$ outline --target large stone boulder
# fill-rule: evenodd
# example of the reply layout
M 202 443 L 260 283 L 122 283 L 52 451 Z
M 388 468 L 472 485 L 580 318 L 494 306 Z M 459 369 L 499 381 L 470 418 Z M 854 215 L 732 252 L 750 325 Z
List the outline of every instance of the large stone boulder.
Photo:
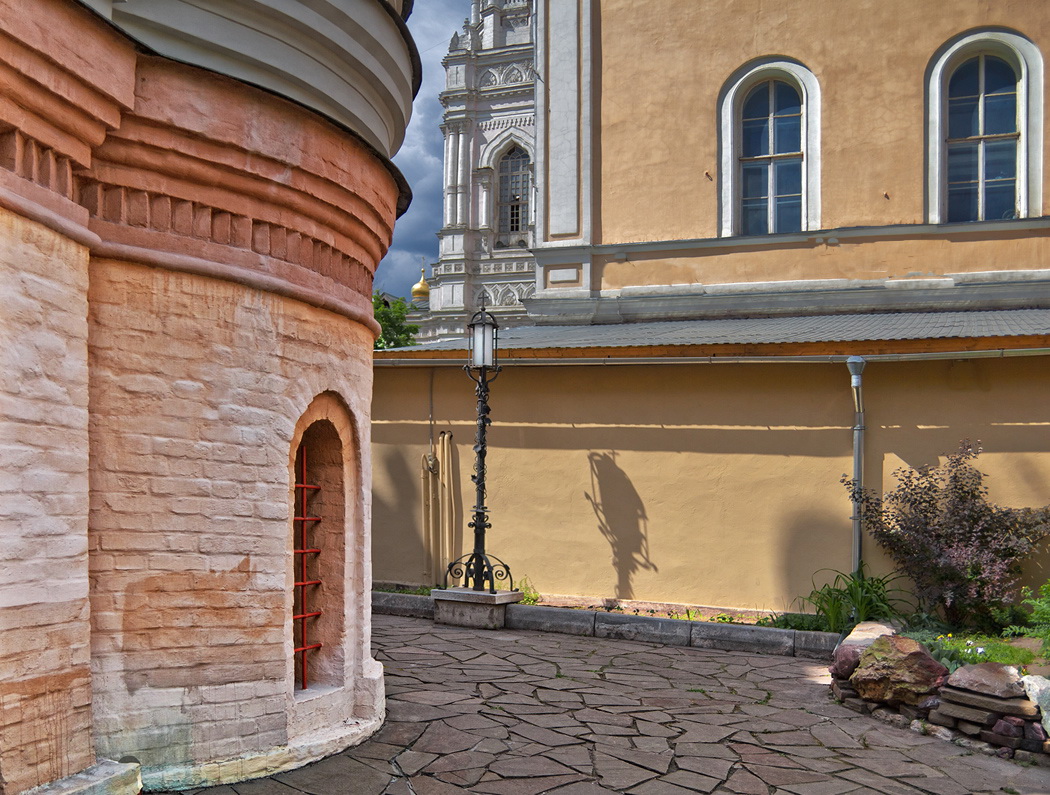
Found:
M 833 677 L 837 679 L 848 679 L 856 669 L 863 651 L 871 645 L 878 637 L 895 634 L 896 628 L 889 622 L 860 622 L 836 648 L 833 655 L 833 664 L 828 668 Z
M 1026 695 L 1021 676 L 1017 668 L 995 662 L 988 662 L 963 666 L 952 673 L 947 682 L 952 687 L 998 698 L 1018 698 Z
M 876 639 L 862 654 L 857 668 L 849 680 L 863 699 L 894 705 L 900 704 L 917 705 L 928 696 L 937 692 L 948 678 L 948 670 L 931 656 L 923 645 L 914 640 L 898 636 L 885 635 Z

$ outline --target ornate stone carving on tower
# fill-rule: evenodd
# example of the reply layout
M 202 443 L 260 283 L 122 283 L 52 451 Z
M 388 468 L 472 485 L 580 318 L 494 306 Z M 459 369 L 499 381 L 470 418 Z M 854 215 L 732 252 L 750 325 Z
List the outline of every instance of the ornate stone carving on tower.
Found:
M 473 0 L 470 17 L 453 37 L 445 60 L 446 88 L 440 97 L 444 108 L 444 204 L 439 257 L 429 281 L 429 310 L 415 301 L 416 311 L 410 319 L 420 326 L 419 341 L 463 335 L 465 318 L 483 300 L 504 328 L 529 322 L 522 301 L 535 291 L 535 264 L 529 250 L 533 243 L 534 90 L 532 0 Z

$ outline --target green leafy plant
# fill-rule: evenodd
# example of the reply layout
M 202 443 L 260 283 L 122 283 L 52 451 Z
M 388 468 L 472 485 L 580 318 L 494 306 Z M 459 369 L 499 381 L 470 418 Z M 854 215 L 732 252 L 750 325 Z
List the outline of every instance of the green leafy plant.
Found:
M 719 623 L 734 623 L 735 620 L 733 616 L 727 613 L 722 612 L 714 615 L 709 618 L 708 621 Z
M 1031 608 L 1031 613 L 1023 623 L 1019 622 L 1005 627 L 1002 631 L 1003 636 L 1026 636 L 1040 639 L 1043 643 L 1041 650 L 1043 654 L 1050 654 L 1050 579 L 1040 587 L 1037 596 L 1028 587 L 1022 588 L 1022 604 Z
M 382 333 L 374 342 L 374 349 L 384 349 L 415 345 L 414 335 L 419 332 L 419 326 L 407 323 L 407 314 L 411 308 L 404 298 L 387 299 L 379 293 L 375 293 L 372 300 L 373 304 L 374 317 L 381 327 Z
M 883 496 L 843 477 L 867 529 L 915 585 L 920 610 L 930 613 L 941 611 L 950 625 L 996 628 L 992 608 L 1001 608 L 1013 600 L 1021 563 L 1050 531 L 1050 508 L 1005 508 L 989 502 L 983 474 L 972 465 L 982 449 L 963 440 L 958 452 L 948 456 L 942 465 L 899 469 L 894 473 L 899 485 Z
M 520 603 L 524 605 L 537 605 L 541 600 L 541 595 L 534 587 L 527 576 L 522 578 L 518 583 L 518 590 L 522 591 L 523 597 Z
M 810 594 L 797 600 L 804 607 L 811 607 L 816 615 L 823 619 L 828 631 L 841 633 L 864 621 L 879 620 L 896 620 L 901 618 L 905 600 L 895 594 L 904 594 L 902 590 L 892 587 L 893 582 L 900 578 L 896 573 L 876 578 L 867 573 L 866 566 L 862 563 L 856 572 L 847 573 L 826 569 L 835 575 L 834 580 L 818 588 L 814 579 L 814 587 Z

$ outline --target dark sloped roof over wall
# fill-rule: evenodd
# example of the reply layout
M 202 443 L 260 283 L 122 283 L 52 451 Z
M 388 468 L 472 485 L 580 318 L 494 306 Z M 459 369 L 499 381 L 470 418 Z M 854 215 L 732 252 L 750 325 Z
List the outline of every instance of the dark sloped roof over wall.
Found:
M 908 350 L 925 347 L 946 349 L 934 341 L 951 342 L 985 340 L 993 345 L 967 344 L 963 349 L 996 348 L 1004 339 L 1013 341 L 1006 347 L 1020 347 L 1050 343 L 1050 309 L 852 314 L 750 318 L 718 318 L 697 320 L 568 326 L 535 326 L 507 329 L 500 332 L 499 348 L 506 355 L 552 355 L 556 350 L 572 357 L 583 350 L 606 351 L 606 355 L 631 356 L 661 351 L 674 356 L 678 349 L 694 351 L 699 348 L 742 347 L 778 348 L 789 354 L 791 347 L 823 345 L 830 349 L 852 343 L 910 343 Z M 381 352 L 376 359 L 420 359 L 459 356 L 466 348 L 466 338 Z

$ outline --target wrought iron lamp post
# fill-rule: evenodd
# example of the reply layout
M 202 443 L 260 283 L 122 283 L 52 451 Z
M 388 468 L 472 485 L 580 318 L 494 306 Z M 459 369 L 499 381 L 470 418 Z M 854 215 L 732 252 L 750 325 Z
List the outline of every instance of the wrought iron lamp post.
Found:
M 855 487 L 853 498 L 853 514 L 851 518 L 853 526 L 852 560 L 853 572 L 859 572 L 862 559 L 862 521 L 858 490 L 863 486 L 863 473 L 865 419 L 862 383 L 862 376 L 867 360 L 858 356 L 850 356 L 846 361 L 851 377 L 851 387 L 853 395 L 855 411 L 855 420 L 853 428 L 853 480 Z
M 476 488 L 476 503 L 473 509 L 474 519 L 467 525 L 474 530 L 474 550 L 449 564 L 445 578 L 446 589 L 450 577 L 454 580 L 463 579 L 464 586 L 478 592 L 496 593 L 496 583 L 506 581 L 509 589 L 513 591 L 513 580 L 508 566 L 496 557 L 485 553 L 485 533 L 489 527 L 485 480 L 487 447 L 486 436 L 487 428 L 491 423 L 488 401 L 490 384 L 502 370 L 497 361 L 498 322 L 482 305 L 480 310 L 475 313 L 467 327 L 469 346 L 468 364 L 464 368 L 476 385 L 477 407 L 477 425 L 474 451 L 476 455 L 472 479 Z

